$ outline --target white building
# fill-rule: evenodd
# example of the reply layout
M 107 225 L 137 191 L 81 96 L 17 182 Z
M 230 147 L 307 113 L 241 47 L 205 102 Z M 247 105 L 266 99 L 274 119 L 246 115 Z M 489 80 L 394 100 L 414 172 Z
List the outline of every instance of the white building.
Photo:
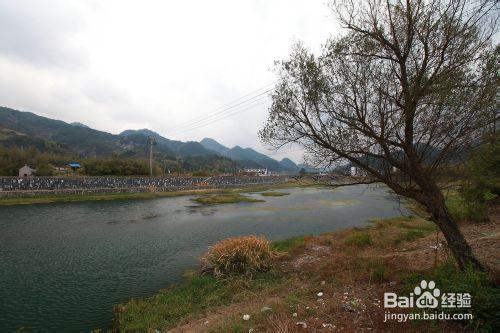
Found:
M 33 169 L 26 164 L 24 166 L 19 169 L 19 177 L 32 177 L 33 175 L 36 171 L 36 169 Z
M 244 171 L 246 173 L 251 173 L 255 175 L 265 176 L 269 174 L 268 170 L 267 169 L 259 168 L 245 168 Z

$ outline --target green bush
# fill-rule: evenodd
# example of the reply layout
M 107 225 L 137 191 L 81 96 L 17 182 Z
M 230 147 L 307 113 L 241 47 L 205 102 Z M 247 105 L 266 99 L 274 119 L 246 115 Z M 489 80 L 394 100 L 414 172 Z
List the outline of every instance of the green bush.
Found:
M 463 207 L 457 211 L 463 211 L 461 217 L 475 221 L 483 221 L 487 219 L 487 207 L 488 203 L 500 195 L 500 147 L 498 134 L 495 136 L 487 139 L 483 145 L 474 153 L 469 162 L 468 165 L 470 175 L 468 183 L 461 189 L 460 193 L 463 198 Z
M 195 177 L 206 177 L 210 176 L 210 173 L 208 171 L 200 170 L 198 171 L 196 171 L 192 172 L 192 176 Z
M 94 158 L 86 160 L 83 164 L 83 169 L 85 174 L 94 176 L 113 175 L 127 176 L 132 175 L 149 175 L 150 173 L 148 161 L 123 158 L 115 156 L 113 158 L 101 159 Z

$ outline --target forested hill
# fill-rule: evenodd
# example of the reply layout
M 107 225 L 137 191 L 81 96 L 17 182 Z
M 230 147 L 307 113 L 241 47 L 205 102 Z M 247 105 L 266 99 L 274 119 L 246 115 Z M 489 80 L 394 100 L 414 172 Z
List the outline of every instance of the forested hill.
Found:
M 287 160 L 287 167 L 276 161 L 249 148 L 234 147 L 230 155 L 222 154 L 218 151 L 194 141 L 185 142 L 167 139 L 157 133 L 147 129 L 135 130 L 127 130 L 117 135 L 93 129 L 83 124 L 77 123 L 69 123 L 40 116 L 30 112 L 24 112 L 5 107 L 0 107 L 0 148 L 5 150 L 16 148 L 33 148 L 42 153 L 63 156 L 69 156 L 79 159 L 84 159 L 93 157 L 102 158 L 109 158 L 113 156 L 128 158 L 147 158 L 149 153 L 147 137 L 152 135 L 156 140 L 154 151 L 154 159 L 164 166 L 169 161 L 179 162 L 183 164 L 183 168 L 188 170 L 211 169 L 222 171 L 228 171 L 246 167 L 264 167 L 274 171 L 296 171 Z
M 169 140 L 150 130 L 126 131 L 118 135 L 96 130 L 82 124 L 76 123 L 71 124 L 61 121 L 39 116 L 30 112 L 23 112 L 0 106 L 0 143 L 5 147 L 20 146 L 27 147 L 32 146 L 43 152 L 72 154 L 82 158 L 89 157 L 101 157 L 112 156 L 113 154 L 124 155 L 128 157 L 141 157 L 147 155 L 147 136 L 152 135 L 157 138 L 156 152 L 160 153 L 166 157 L 173 158 L 189 156 L 212 156 L 217 154 L 205 148 L 197 142 L 184 142 Z

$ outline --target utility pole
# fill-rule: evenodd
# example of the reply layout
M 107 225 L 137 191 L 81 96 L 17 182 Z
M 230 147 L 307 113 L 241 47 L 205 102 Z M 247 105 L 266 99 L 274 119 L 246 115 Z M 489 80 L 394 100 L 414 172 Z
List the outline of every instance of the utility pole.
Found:
M 154 136 L 149 136 L 148 139 L 148 143 L 150 147 L 149 161 L 150 171 L 150 176 L 154 175 L 153 174 L 153 145 L 156 144 L 156 140 Z

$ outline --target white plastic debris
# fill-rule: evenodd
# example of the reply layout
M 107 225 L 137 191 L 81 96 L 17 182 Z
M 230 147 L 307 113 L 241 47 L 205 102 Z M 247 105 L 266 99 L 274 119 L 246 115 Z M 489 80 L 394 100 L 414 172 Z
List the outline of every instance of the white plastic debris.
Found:
M 243 320 L 248 321 L 250 319 L 250 315 L 246 314 L 244 315 L 243 316 Z
M 292 315 L 293 317 L 297 317 L 299 315 L 297 313 L 293 313 Z
M 321 297 L 325 294 L 322 292 L 321 292 L 317 293 L 318 298 L 319 297 Z
M 295 324 L 298 326 L 300 326 L 305 329 L 307 328 L 307 326 L 306 322 L 300 321 Z

